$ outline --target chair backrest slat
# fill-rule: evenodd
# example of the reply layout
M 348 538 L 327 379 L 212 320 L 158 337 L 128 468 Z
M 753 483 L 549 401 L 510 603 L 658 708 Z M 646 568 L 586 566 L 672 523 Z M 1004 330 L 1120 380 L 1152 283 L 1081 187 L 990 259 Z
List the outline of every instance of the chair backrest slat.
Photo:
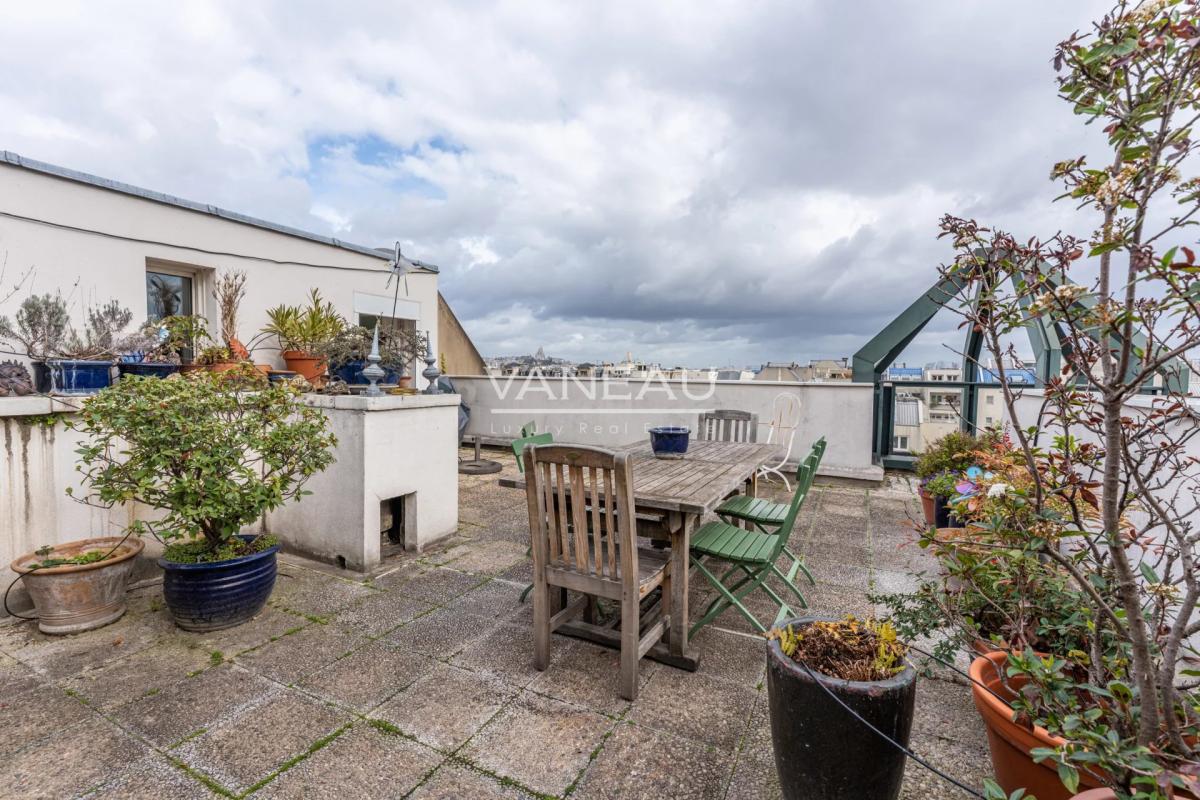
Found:
M 612 470 L 603 470 L 605 491 L 604 495 L 605 503 L 607 552 L 607 576 L 615 579 L 617 572 L 616 539 L 612 532 L 616 531 L 615 504 L 610 499 L 615 497 Z
M 530 510 L 530 528 L 536 567 L 543 566 L 567 569 L 615 581 L 619 573 L 622 579 L 637 581 L 636 520 L 628 455 L 591 447 L 547 444 L 529 446 L 524 452 Z M 592 537 L 589 543 L 589 519 Z
M 758 416 L 749 412 L 730 409 L 718 409 L 700 414 L 696 438 L 703 441 L 718 441 L 748 443 L 757 443 Z

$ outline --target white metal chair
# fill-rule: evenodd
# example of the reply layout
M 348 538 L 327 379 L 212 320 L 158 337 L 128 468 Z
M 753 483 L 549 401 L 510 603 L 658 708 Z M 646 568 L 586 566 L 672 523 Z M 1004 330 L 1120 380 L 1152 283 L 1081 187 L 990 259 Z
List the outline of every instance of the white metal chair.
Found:
M 790 483 L 782 468 L 789 460 L 800 419 L 801 404 L 798 396 L 789 392 L 784 392 L 777 395 L 773 403 L 773 417 L 769 427 L 766 444 L 786 444 L 785 450 L 779 462 L 773 465 L 765 465 L 758 470 L 757 477 L 765 479 L 772 474 L 777 476 L 784 482 L 786 491 L 791 491 Z

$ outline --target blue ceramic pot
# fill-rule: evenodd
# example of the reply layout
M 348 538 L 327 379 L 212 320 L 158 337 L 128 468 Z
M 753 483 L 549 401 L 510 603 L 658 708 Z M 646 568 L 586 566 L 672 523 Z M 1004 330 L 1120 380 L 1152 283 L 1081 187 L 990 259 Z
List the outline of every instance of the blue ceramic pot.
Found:
M 688 427 L 663 426 L 649 429 L 652 451 L 657 458 L 681 459 L 687 451 L 690 431 Z
M 347 362 L 331 370 L 332 377 L 342 380 L 349 385 L 368 385 L 369 381 L 361 372 L 367 367 L 368 363 L 365 359 L 361 359 Z M 399 375 L 398 371 L 389 367 L 384 367 L 385 376 L 378 381 L 379 385 L 392 384 L 397 384 L 399 380 Z
M 278 544 L 261 552 L 221 562 L 180 564 L 160 558 L 157 563 L 164 571 L 163 592 L 165 601 L 177 625 L 185 630 L 198 631 L 212 631 L 231 627 L 249 620 L 263 608 L 273 589 L 277 571 L 277 554 L 280 548 Z M 254 536 L 240 536 L 245 540 L 252 540 Z
M 63 395 L 92 395 L 112 385 L 112 361 L 73 360 L 69 359 L 55 359 L 44 362 L 34 362 L 33 367 L 36 390 L 41 393 Z
M 180 370 L 180 364 L 140 362 L 136 363 L 118 363 L 118 372 L 123 377 L 129 375 L 163 378 Z
M 299 373 L 288 370 L 271 370 L 268 374 L 268 380 L 273 383 L 289 380 L 296 377 Z

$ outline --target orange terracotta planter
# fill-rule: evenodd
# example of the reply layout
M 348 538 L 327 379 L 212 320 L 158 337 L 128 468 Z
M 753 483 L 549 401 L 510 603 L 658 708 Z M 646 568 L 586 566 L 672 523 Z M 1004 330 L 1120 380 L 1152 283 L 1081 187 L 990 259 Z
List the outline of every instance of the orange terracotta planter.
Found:
M 327 362 L 325 358 L 302 351 L 296 350 L 286 350 L 281 353 L 289 371 L 295 372 L 303 377 L 315 386 L 323 382 L 327 366 Z
M 973 699 L 986 727 L 995 780 L 1008 794 L 1020 788 L 1042 800 L 1070 800 L 1073 796 L 1059 780 L 1055 766 L 1049 762 L 1035 763 L 1030 754 L 1034 748 L 1054 748 L 1063 744 L 1064 740 L 1039 727 L 1030 730 L 1014 723 L 1012 707 L 982 687 L 978 683 L 1002 697 L 1012 694 L 1000 679 L 1007 656 L 1006 652 L 996 651 L 975 659 L 970 666 Z M 1092 789 L 1104 788 L 1088 775 L 1080 773 L 1081 788 Z
M 924 516 L 927 526 L 932 526 L 936 525 L 936 502 L 932 495 L 928 494 L 923 486 L 918 488 L 918 493 L 920 497 Z
M 223 361 L 207 365 L 207 368 L 210 372 L 219 373 L 231 371 L 238 368 L 242 362 L 232 361 Z

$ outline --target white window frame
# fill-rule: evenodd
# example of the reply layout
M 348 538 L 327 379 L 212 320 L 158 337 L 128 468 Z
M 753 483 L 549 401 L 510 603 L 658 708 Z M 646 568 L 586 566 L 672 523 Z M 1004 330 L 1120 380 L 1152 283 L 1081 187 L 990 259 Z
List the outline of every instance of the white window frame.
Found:
M 146 258 L 144 273 L 159 273 L 192 279 L 192 300 L 193 314 L 205 318 L 212 325 L 217 322 L 209 316 L 212 275 L 215 271 L 210 267 L 163 260 L 155 258 Z M 149 308 L 143 308 L 143 315 L 148 314 Z M 143 293 L 146 280 L 143 276 Z

